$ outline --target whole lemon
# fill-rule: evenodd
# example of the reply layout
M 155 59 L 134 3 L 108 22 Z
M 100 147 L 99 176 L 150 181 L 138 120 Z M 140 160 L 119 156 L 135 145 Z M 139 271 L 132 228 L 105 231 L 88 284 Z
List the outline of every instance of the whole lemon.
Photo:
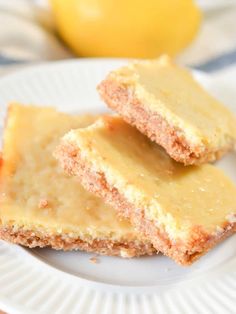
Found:
M 200 11 L 192 0 L 50 0 L 51 5 L 57 28 L 62 38 L 79 56 L 98 57 L 121 57 L 152 58 L 164 53 L 174 55 L 186 46 L 194 37 L 200 25 L 201 15 Z

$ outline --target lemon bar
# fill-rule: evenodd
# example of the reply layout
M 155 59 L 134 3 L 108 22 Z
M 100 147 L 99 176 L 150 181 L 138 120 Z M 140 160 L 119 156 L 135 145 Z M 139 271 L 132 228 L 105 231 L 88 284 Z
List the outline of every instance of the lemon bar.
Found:
M 126 122 L 136 127 L 151 139 L 163 147 L 170 156 L 177 161 L 186 165 L 212 162 L 234 147 L 236 140 L 236 120 L 234 115 L 224 106 L 205 91 L 194 79 L 189 71 L 176 65 L 167 56 L 163 56 L 155 61 L 141 61 L 132 63 L 124 67 L 110 73 L 104 81 L 99 84 L 98 90 L 102 98 L 110 108 L 118 112 Z
M 162 148 L 118 117 L 103 117 L 87 128 L 71 131 L 64 136 L 55 153 L 56 158 L 60 161 L 61 165 L 68 174 L 78 177 L 85 188 L 103 198 L 108 203 L 116 208 L 121 215 L 130 219 L 134 226 L 149 238 L 154 247 L 173 259 L 180 264 L 185 265 L 190 264 L 219 242 L 236 231 L 236 187 L 231 181 L 221 170 L 210 164 L 206 164 L 199 166 L 186 166 L 171 159 Z
M 95 120 L 96 116 L 72 116 L 58 112 L 52 108 L 25 106 L 14 104 L 9 109 L 4 135 L 4 142 L 0 180 L 1 180 L 0 193 L 0 238 L 12 242 L 30 247 L 43 247 L 48 246 L 56 249 L 71 250 L 78 249 L 102 254 L 129 257 L 155 253 L 152 244 L 137 233 L 127 220 L 118 218 L 116 212 L 102 201 L 85 190 L 76 180 L 63 173 L 52 154 L 61 136 L 66 132 L 74 128 L 86 127 Z

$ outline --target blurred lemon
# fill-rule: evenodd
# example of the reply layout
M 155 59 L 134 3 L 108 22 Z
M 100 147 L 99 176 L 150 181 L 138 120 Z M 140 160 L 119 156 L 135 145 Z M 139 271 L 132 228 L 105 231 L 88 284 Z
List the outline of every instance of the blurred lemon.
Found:
M 195 36 L 200 24 L 201 14 L 194 1 L 190 0 L 86 0 L 50 0 L 57 28 L 64 41 L 80 56 L 103 57 L 103 56 L 116 57 L 152 58 L 164 53 L 174 55 L 188 45 Z

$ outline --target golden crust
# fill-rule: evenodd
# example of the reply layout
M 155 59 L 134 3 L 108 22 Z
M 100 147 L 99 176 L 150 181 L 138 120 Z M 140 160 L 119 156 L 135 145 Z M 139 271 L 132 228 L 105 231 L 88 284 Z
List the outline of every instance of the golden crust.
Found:
M 213 247 L 236 231 L 236 222 L 227 222 L 219 233 L 214 235 L 208 234 L 198 227 L 195 227 L 193 232 L 194 236 L 188 243 L 175 242 L 170 239 L 165 231 L 157 228 L 154 223 L 145 216 L 145 212 L 143 208 L 136 208 L 122 195 L 119 192 L 115 187 L 109 186 L 104 173 L 92 171 L 92 168 L 88 161 L 81 158 L 79 149 L 70 143 L 63 143 L 56 152 L 56 156 L 64 170 L 69 174 L 77 176 L 84 187 L 88 190 L 103 198 L 106 202 L 114 207 L 123 216 L 130 219 L 131 223 L 136 226 L 137 229 L 150 239 L 156 249 L 166 255 L 172 258 L 178 263 L 182 265 L 189 265 L 206 253 Z
M 113 241 L 109 239 L 90 239 L 92 238 L 84 239 L 71 237 L 65 234 L 48 234 L 43 232 L 30 230 L 26 230 L 23 228 L 16 228 L 13 226 L 8 226 L 0 225 L 0 238 L 6 241 L 13 243 L 22 245 L 31 248 L 39 247 L 41 248 L 46 247 L 50 247 L 57 250 L 62 250 L 66 251 L 75 250 L 82 250 L 88 252 L 94 252 L 103 255 L 107 255 L 125 257 L 129 258 L 134 257 L 145 255 L 150 255 L 154 254 L 155 250 L 151 244 L 147 243 L 143 243 L 139 241 L 121 242 Z
M 206 146 L 198 146 L 194 145 L 187 140 L 182 130 L 170 124 L 159 114 L 149 111 L 136 97 L 133 89 L 122 84 L 114 80 L 108 78 L 100 83 L 97 88 L 101 97 L 109 107 L 119 113 L 126 122 L 134 126 L 142 133 L 148 136 L 153 141 L 154 141 L 163 147 L 170 156 L 177 161 L 186 164 L 184 165 L 202 164 L 208 162 L 212 162 L 219 159 L 228 151 L 232 149 L 234 144 L 233 142 L 227 146 L 220 149 L 221 150 L 213 151 L 209 150 Z

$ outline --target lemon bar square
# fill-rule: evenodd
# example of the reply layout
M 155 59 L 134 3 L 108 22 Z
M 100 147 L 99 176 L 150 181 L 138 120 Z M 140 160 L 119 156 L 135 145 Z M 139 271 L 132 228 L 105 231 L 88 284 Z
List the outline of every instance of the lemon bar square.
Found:
M 129 257 L 155 253 L 150 242 L 136 232 L 127 220 L 118 218 L 115 210 L 90 193 L 85 191 L 75 178 L 71 178 L 62 172 L 52 154 L 62 135 L 72 129 L 90 125 L 97 117 L 88 115 L 74 116 L 58 112 L 52 108 L 28 106 L 14 104 L 10 106 L 4 132 L 4 141 L 0 179 L 0 239 L 27 246 L 31 248 L 48 246 L 55 249 L 72 250 L 78 249 L 102 254 Z
M 156 60 L 133 62 L 126 66 L 112 72 L 99 84 L 98 89 L 101 97 L 111 109 L 113 109 L 122 116 L 124 120 L 137 128 L 151 139 L 163 147 L 170 156 L 177 161 L 186 165 L 195 164 L 200 164 L 217 160 L 226 152 L 230 150 L 234 147 L 236 140 L 236 120 L 234 115 L 222 104 L 210 95 L 199 84 L 188 70 L 175 65 L 168 56 L 163 56 Z
M 178 263 L 184 265 L 189 265 L 219 242 L 236 231 L 236 187 L 233 183 L 221 170 L 210 164 L 206 164 L 199 166 L 186 166 L 171 159 L 162 148 L 118 117 L 103 117 L 87 128 L 71 131 L 63 137 L 61 143 L 56 150 L 55 155 L 63 168 L 68 174 L 78 177 L 86 189 L 101 197 L 122 215 L 130 219 L 131 223 L 152 242 L 155 248 L 173 259 Z

